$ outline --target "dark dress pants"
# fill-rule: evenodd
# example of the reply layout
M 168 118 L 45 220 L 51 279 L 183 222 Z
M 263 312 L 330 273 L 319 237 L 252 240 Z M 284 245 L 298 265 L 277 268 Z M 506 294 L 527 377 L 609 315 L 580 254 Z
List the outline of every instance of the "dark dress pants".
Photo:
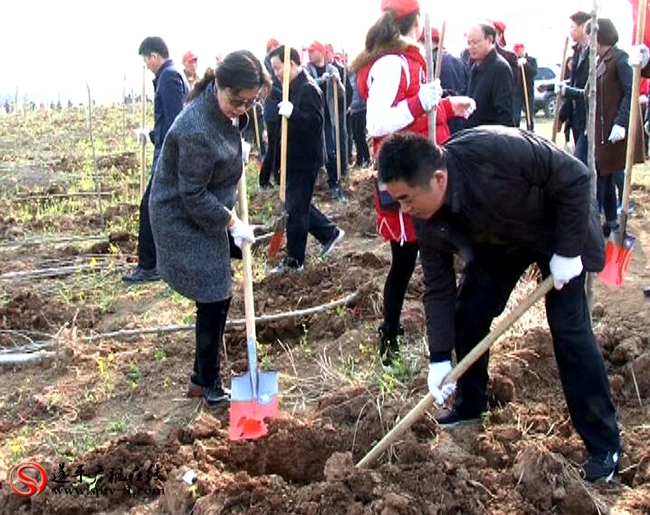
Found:
M 584 289 L 585 272 L 581 276 L 568 283 L 560 290 L 550 290 L 545 299 L 547 317 L 552 335 L 554 352 L 565 397 L 574 427 L 590 453 L 602 453 L 620 448 L 620 439 L 603 358 L 593 332 Z M 502 312 L 513 289 L 521 275 L 531 263 L 537 262 L 545 278 L 549 273 L 549 258 L 538 254 L 515 254 L 500 246 L 481 245 L 477 247 L 476 260 L 467 269 L 458 293 L 455 322 L 457 359 L 462 359 L 488 334 L 492 320 Z M 485 353 L 458 382 L 454 407 L 463 417 L 476 417 L 488 407 L 488 362 L 490 353 Z
M 286 207 L 288 215 L 286 230 L 287 234 L 287 256 L 296 260 L 301 266 L 304 262 L 307 239 L 308 234 L 312 234 L 322 245 L 328 242 L 336 235 L 336 226 L 311 203 L 318 170 L 301 171 L 297 170 L 289 170 L 287 176 Z

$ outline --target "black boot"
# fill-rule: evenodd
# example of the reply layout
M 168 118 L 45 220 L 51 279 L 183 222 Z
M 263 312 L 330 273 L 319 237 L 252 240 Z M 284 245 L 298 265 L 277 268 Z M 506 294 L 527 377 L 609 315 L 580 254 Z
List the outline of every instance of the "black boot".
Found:
M 212 408 L 229 402 L 229 395 L 222 386 L 220 371 L 220 353 L 230 300 L 225 300 L 212 303 L 197 303 L 196 336 L 196 351 L 194 367 L 194 373 L 191 378 L 191 383 L 204 389 L 202 393 L 205 402 Z
M 404 334 L 403 328 L 400 323 L 396 326 L 390 324 L 384 323 L 378 328 L 378 332 L 380 340 L 380 358 L 384 367 L 391 367 L 395 359 L 399 357 L 400 350 L 399 347 Z

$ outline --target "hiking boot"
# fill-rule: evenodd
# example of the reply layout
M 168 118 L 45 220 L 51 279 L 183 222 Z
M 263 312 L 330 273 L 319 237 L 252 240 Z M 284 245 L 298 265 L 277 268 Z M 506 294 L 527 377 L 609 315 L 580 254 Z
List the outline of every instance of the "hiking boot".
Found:
M 193 373 L 189 379 L 188 386 L 187 397 L 193 398 L 196 397 L 202 397 L 204 393 L 204 387 L 200 384 L 199 384 L 197 375 Z
M 620 461 L 623 452 L 619 449 L 614 451 L 610 451 L 604 454 L 591 454 L 583 465 L 581 472 L 582 476 L 586 481 L 593 482 L 603 480 L 607 483 L 611 482 L 617 472 Z
M 454 408 L 449 409 L 447 408 L 443 408 L 434 414 L 434 417 L 438 426 L 443 429 L 452 429 L 466 425 L 475 424 L 480 421 L 480 416 L 468 417 L 462 415 Z
M 645 287 L 643 291 L 644 295 L 646 298 L 650 298 L 650 285 L 649 287 Z
M 203 395 L 204 403 L 211 409 L 215 409 L 224 406 L 228 406 L 230 403 L 230 391 L 224 388 L 218 383 L 215 387 L 205 388 Z
M 335 234 L 331 240 L 323 245 L 320 255 L 320 257 L 325 257 L 332 253 L 336 244 L 343 240 L 345 235 L 345 231 L 337 227 Z
M 295 258 L 287 257 L 279 264 L 270 271 L 271 274 L 281 274 L 289 272 L 302 272 L 304 269 L 304 265 L 300 264 Z
M 390 368 L 393 364 L 394 360 L 399 357 L 400 349 L 400 343 L 403 338 L 404 332 L 403 328 L 400 323 L 398 326 L 394 326 L 384 323 L 378 328 L 378 332 L 380 340 L 380 357 L 383 368 Z
M 127 284 L 139 284 L 147 282 L 157 281 L 161 279 L 158 273 L 156 268 L 150 269 L 145 269 L 139 266 L 135 270 L 127 274 L 122 277 L 122 281 Z

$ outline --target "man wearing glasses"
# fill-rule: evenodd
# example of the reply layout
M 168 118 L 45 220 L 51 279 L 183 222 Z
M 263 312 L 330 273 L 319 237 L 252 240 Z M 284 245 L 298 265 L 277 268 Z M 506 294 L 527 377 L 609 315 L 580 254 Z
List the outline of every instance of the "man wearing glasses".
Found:
M 140 204 L 140 212 L 138 242 L 138 264 L 135 270 L 121 277 L 124 283 L 131 284 L 137 284 L 161 279 L 156 268 L 156 250 L 149 217 L 149 200 L 152 180 L 157 162 L 165 137 L 173 122 L 182 109 L 189 90 L 188 84 L 182 72 L 178 71 L 169 56 L 169 50 L 163 39 L 159 37 L 147 37 L 142 42 L 139 48 L 139 52 L 146 66 L 155 76 L 153 82 L 155 94 L 154 99 L 154 130 L 148 133 L 143 127 L 137 131 L 139 144 L 145 144 L 148 139 L 154 144 L 154 151 L 151 175 Z
M 469 56 L 473 63 L 470 69 L 467 86 L 467 95 L 476 101 L 476 111 L 467 119 L 466 128 L 475 127 L 481 125 L 499 125 L 514 126 L 513 108 L 512 71 L 505 59 L 498 54 L 495 47 L 496 29 L 492 24 L 485 22 L 474 26 L 468 31 L 467 38 Z

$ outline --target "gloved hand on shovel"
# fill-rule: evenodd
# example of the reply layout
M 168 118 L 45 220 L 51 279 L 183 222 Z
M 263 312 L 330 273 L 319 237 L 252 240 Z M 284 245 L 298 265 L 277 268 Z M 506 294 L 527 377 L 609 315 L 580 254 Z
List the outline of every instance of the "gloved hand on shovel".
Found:
M 556 290 L 561 290 L 565 284 L 582 273 L 583 267 L 580 255 L 572 258 L 561 256 L 554 254 L 551 259 L 549 267 L 554 280 L 554 286 Z
M 444 361 L 442 362 L 434 362 L 429 364 L 428 383 L 429 391 L 438 405 L 443 405 L 444 403 L 455 391 L 456 383 L 451 383 L 445 384 L 441 389 L 440 385 L 445 376 L 452 370 L 451 361 Z
M 237 247 L 241 248 L 243 242 L 246 241 L 252 244 L 255 240 L 253 226 L 249 225 L 238 218 L 233 212 L 231 215 L 231 219 L 228 228 Z
M 426 83 L 421 85 L 418 94 L 419 99 L 423 109 L 428 112 L 437 106 L 442 97 L 442 89 L 439 79 L 436 79 L 432 82 Z

